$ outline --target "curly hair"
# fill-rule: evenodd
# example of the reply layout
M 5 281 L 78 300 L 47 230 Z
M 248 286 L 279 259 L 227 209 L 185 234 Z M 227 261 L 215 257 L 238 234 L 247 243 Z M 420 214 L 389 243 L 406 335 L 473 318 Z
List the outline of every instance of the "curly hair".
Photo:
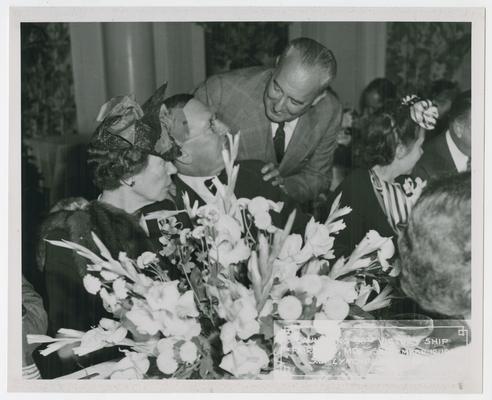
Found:
M 107 123 L 104 122 L 99 125 L 89 146 L 88 151 L 88 163 L 92 166 L 93 180 L 94 184 L 101 190 L 114 190 L 121 186 L 121 180 L 126 179 L 142 171 L 147 165 L 149 152 L 145 150 L 126 142 L 117 135 L 113 135 L 116 141 L 120 141 L 120 144 L 116 143 L 110 145 L 97 139 L 103 136 L 100 131 L 107 128 Z M 140 129 L 151 130 L 152 128 L 144 123 L 137 121 Z
M 432 182 L 426 189 L 413 209 L 408 228 L 399 239 L 399 247 L 402 265 L 401 286 L 405 293 L 419 303 L 423 308 L 449 316 L 469 316 L 471 308 L 471 173 L 465 173 Z
M 382 110 L 362 121 L 361 126 L 361 139 L 359 145 L 359 152 L 362 156 L 362 160 L 365 167 L 370 168 L 376 165 L 388 165 L 394 160 L 397 147 L 400 144 L 408 146 L 417 140 L 419 129 L 418 125 L 413 122 L 410 116 L 410 111 L 409 107 L 392 102 L 385 105 Z

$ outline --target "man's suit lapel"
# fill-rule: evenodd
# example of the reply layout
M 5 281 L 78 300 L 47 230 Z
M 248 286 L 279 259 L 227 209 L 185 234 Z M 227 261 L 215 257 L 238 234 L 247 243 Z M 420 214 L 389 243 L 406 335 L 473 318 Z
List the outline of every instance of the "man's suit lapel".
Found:
M 454 173 L 458 173 L 457 169 L 448 146 L 446 138 L 446 134 L 442 134 L 436 141 L 436 153 L 440 156 L 439 161 L 438 168 L 443 172 L 453 171 Z
M 300 117 L 288 146 L 284 157 L 280 165 L 280 172 L 283 174 L 289 174 L 291 170 L 300 165 L 303 159 L 308 153 L 313 144 L 318 143 L 320 132 L 315 123 L 317 110 L 315 107 L 311 107 L 304 115 Z
M 275 160 L 275 153 L 274 153 L 270 122 L 265 114 L 263 99 L 264 91 L 267 83 L 273 71 L 270 71 L 262 76 L 251 89 L 251 96 L 245 96 L 243 105 L 237 113 L 241 115 L 238 118 L 239 126 L 243 126 L 242 133 L 243 137 L 247 136 L 248 140 L 244 139 L 240 141 L 240 149 L 241 159 L 261 159 L 266 162 Z

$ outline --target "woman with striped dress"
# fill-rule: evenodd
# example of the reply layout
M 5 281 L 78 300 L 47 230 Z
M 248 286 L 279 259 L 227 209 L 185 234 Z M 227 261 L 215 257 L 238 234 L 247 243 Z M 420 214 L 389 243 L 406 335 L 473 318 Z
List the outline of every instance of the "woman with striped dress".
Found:
M 336 236 L 334 246 L 335 256 L 350 255 L 354 248 L 370 230 L 374 230 L 384 237 L 392 237 L 396 247 L 398 234 L 406 228 L 409 215 L 416 196 L 410 196 L 397 180 L 400 176 L 409 175 L 422 154 L 422 146 L 426 129 L 433 129 L 437 116 L 437 109 L 429 100 L 422 100 L 414 96 L 405 98 L 400 104 L 385 106 L 382 110 L 365 121 L 362 134 L 361 153 L 365 168 L 354 170 L 339 187 L 338 192 L 342 192 L 341 205 L 352 207 L 352 212 L 343 218 L 347 227 Z M 416 188 L 411 183 L 410 188 Z

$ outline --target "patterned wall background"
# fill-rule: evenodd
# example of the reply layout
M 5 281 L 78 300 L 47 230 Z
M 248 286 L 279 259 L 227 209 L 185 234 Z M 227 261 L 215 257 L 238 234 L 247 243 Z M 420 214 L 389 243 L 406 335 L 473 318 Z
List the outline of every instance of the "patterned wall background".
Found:
M 262 65 L 267 66 L 273 66 L 276 58 L 282 51 L 288 42 L 288 23 L 280 22 L 209 22 L 197 24 L 203 27 L 205 32 L 206 62 L 207 76 L 239 68 Z
M 454 80 L 456 73 L 469 56 L 471 47 L 471 23 L 407 22 L 393 22 L 388 24 L 387 29 L 388 34 L 387 43 L 386 72 L 388 78 L 394 82 L 401 93 L 416 92 L 424 96 L 431 82 L 440 79 Z
M 67 23 L 22 23 L 21 28 L 21 86 L 22 128 L 23 138 L 40 137 L 74 133 L 76 124 L 76 110 L 73 90 L 73 79 L 69 27 Z

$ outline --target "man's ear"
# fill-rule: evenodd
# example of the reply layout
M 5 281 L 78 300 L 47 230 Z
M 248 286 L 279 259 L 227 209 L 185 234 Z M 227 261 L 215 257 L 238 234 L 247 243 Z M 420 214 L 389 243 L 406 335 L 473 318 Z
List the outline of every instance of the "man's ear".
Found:
M 162 121 L 164 119 L 168 118 L 172 118 L 172 114 L 171 113 L 167 108 L 164 103 L 163 103 L 160 108 L 159 115 L 160 120 Z
M 314 100 L 311 105 L 314 106 L 325 97 L 327 96 L 327 91 L 325 90 L 323 90 Z

